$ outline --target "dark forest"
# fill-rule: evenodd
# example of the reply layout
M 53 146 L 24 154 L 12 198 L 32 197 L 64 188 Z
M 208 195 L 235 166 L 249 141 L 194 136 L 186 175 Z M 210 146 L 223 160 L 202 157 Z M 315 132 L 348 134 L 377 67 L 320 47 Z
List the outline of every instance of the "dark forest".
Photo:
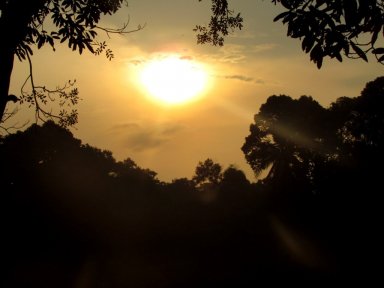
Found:
M 49 121 L 41 126 L 35 124 L 23 131 L 0 138 L 2 257 L 1 287 L 239 287 L 272 286 L 278 283 L 306 284 L 310 287 L 325 284 L 358 280 L 373 281 L 380 274 L 379 237 L 383 210 L 379 201 L 382 183 L 380 166 L 384 159 L 384 114 L 383 110 L 384 78 L 380 77 L 366 84 L 359 97 L 340 97 L 326 109 L 308 95 L 295 99 L 285 95 L 273 95 L 259 108 L 241 150 L 257 176 L 266 169 L 270 172 L 265 178 L 251 183 L 242 171 L 233 166 L 225 168 L 211 159 L 199 160 L 193 178 L 174 179 L 170 184 L 158 180 L 154 171 L 139 167 L 131 158 L 116 162 L 111 153 L 82 143 L 67 130 Z

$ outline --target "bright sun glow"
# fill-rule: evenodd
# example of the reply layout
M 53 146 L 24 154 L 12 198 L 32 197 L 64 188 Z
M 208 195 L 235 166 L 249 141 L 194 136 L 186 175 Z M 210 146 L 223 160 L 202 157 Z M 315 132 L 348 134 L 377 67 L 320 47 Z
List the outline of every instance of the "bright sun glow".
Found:
M 207 74 L 203 66 L 197 62 L 188 59 L 184 59 L 179 56 L 168 56 L 168 57 L 150 61 L 144 66 L 140 74 L 140 81 L 152 98 L 166 104 L 182 104 L 196 99 L 201 95 L 207 84 Z

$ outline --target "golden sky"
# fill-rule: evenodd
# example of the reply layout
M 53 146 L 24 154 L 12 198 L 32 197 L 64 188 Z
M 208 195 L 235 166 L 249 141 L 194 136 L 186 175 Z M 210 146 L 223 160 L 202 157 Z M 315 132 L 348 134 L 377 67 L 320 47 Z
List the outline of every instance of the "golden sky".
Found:
M 228 37 L 224 47 L 212 47 L 208 45 L 197 45 L 193 29 L 196 24 L 205 24 L 210 20 L 209 0 L 200 3 L 196 0 L 129 0 L 129 7 L 123 9 L 116 15 L 104 18 L 102 24 L 109 27 L 119 26 L 129 18 L 129 26 L 133 29 L 146 23 L 145 29 L 125 36 L 113 35 L 111 39 L 100 33 L 100 37 L 107 41 L 115 56 L 111 62 L 104 57 L 85 53 L 81 56 L 58 44 L 54 53 L 49 47 L 38 50 L 34 49 L 33 64 L 36 84 L 54 87 L 76 78 L 82 100 L 78 107 L 79 113 L 79 122 L 75 129 L 70 129 L 76 137 L 93 146 L 112 151 L 115 158 L 121 160 L 130 157 L 141 167 L 157 171 L 159 179 L 166 181 L 182 177 L 191 177 L 198 162 L 210 158 L 226 167 L 233 164 L 246 172 L 250 181 L 254 179 L 240 149 L 255 114 L 268 97 L 274 94 L 285 94 L 295 98 L 308 94 L 325 106 L 341 96 L 358 96 L 366 83 L 382 75 L 382 67 L 372 59 L 368 64 L 360 60 L 346 60 L 342 63 L 332 60 L 326 60 L 321 71 L 309 60 L 309 56 L 302 52 L 300 42 L 286 37 L 286 27 L 271 20 L 280 12 L 270 1 L 230 0 L 232 7 L 243 14 L 245 27 Z M 138 73 L 146 64 L 169 55 L 176 55 L 180 58 L 202 64 L 206 70 L 208 84 L 198 99 L 183 105 L 171 106 L 151 99 L 140 84 Z M 12 80 L 11 93 L 17 94 L 28 73 L 27 63 L 16 61 Z M 17 121 L 21 122 L 32 115 L 26 106 L 21 105 Z

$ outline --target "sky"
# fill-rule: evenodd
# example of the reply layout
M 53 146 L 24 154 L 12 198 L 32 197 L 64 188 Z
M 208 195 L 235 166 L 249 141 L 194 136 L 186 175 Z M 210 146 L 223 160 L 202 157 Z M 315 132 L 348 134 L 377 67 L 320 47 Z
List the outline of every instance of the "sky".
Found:
M 166 181 L 184 177 L 191 178 L 199 161 L 210 158 L 222 165 L 224 169 L 230 165 L 234 165 L 245 172 L 250 181 L 256 180 L 243 155 L 241 147 L 249 133 L 249 127 L 260 106 L 269 96 L 284 94 L 296 98 L 305 95 L 311 96 L 325 107 L 341 96 L 358 96 L 366 83 L 382 75 L 383 67 L 370 58 L 369 64 L 359 60 L 345 59 L 342 63 L 327 59 L 320 70 L 311 62 L 308 55 L 302 52 L 300 41 L 286 37 L 286 27 L 280 23 L 273 23 L 273 19 L 281 10 L 269 1 L 242 0 L 228 1 L 233 8 L 243 14 L 244 28 L 228 36 L 223 47 L 196 44 L 196 35 L 192 30 L 198 24 L 208 24 L 210 15 L 210 1 L 184 0 L 128 0 L 129 6 L 121 9 L 117 14 L 102 18 L 101 26 L 118 27 L 129 20 L 128 28 L 135 29 L 140 25 L 145 26 L 141 31 L 124 35 L 111 35 L 111 39 L 100 31 L 100 40 L 106 40 L 115 55 L 111 62 L 103 56 L 97 56 L 85 52 L 81 55 L 73 52 L 64 45 L 57 44 L 55 53 L 51 48 L 34 49 L 33 70 L 36 84 L 51 87 L 62 85 L 67 81 L 75 79 L 82 99 L 78 105 L 79 123 L 71 131 L 75 137 L 97 148 L 110 150 L 117 161 L 132 158 L 141 168 L 148 168 L 157 172 L 159 180 Z M 173 55 L 203 66 L 207 74 L 207 83 L 205 89 L 194 101 L 180 105 L 166 105 L 150 97 L 139 80 L 139 71 L 148 63 L 169 55 Z M 28 75 L 28 64 L 16 61 L 11 83 L 11 93 L 18 95 L 20 88 Z M 33 122 L 33 111 L 25 105 L 19 105 L 15 124 L 23 123 L 29 119 Z

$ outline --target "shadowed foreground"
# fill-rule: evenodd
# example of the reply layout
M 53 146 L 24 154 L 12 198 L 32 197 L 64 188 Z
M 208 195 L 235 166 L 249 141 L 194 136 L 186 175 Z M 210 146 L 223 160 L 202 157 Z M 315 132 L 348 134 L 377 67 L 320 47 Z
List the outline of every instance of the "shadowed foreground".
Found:
M 255 171 L 262 168 L 265 163 L 271 163 L 271 171 L 267 178 L 256 183 L 249 183 L 243 172 L 231 166 L 221 173 L 221 167 L 210 159 L 200 162 L 193 179 L 176 179 L 170 183 L 160 182 L 153 171 L 140 168 L 130 159 L 118 163 L 109 153 L 83 144 L 68 131 L 48 122 L 41 127 L 34 125 L 25 131 L 2 138 L 0 148 L 1 170 L 2 256 L 1 287 L 237 287 L 293 283 L 314 286 L 342 281 L 346 282 L 364 279 L 368 283 L 380 275 L 378 264 L 378 234 L 382 216 L 378 195 L 382 185 L 377 167 L 383 159 L 383 151 L 382 78 L 369 83 L 359 98 L 341 98 L 328 109 L 323 108 L 307 96 L 295 101 L 287 96 L 273 96 L 261 107 L 243 147 L 247 160 Z M 309 120 L 310 114 L 318 120 Z

